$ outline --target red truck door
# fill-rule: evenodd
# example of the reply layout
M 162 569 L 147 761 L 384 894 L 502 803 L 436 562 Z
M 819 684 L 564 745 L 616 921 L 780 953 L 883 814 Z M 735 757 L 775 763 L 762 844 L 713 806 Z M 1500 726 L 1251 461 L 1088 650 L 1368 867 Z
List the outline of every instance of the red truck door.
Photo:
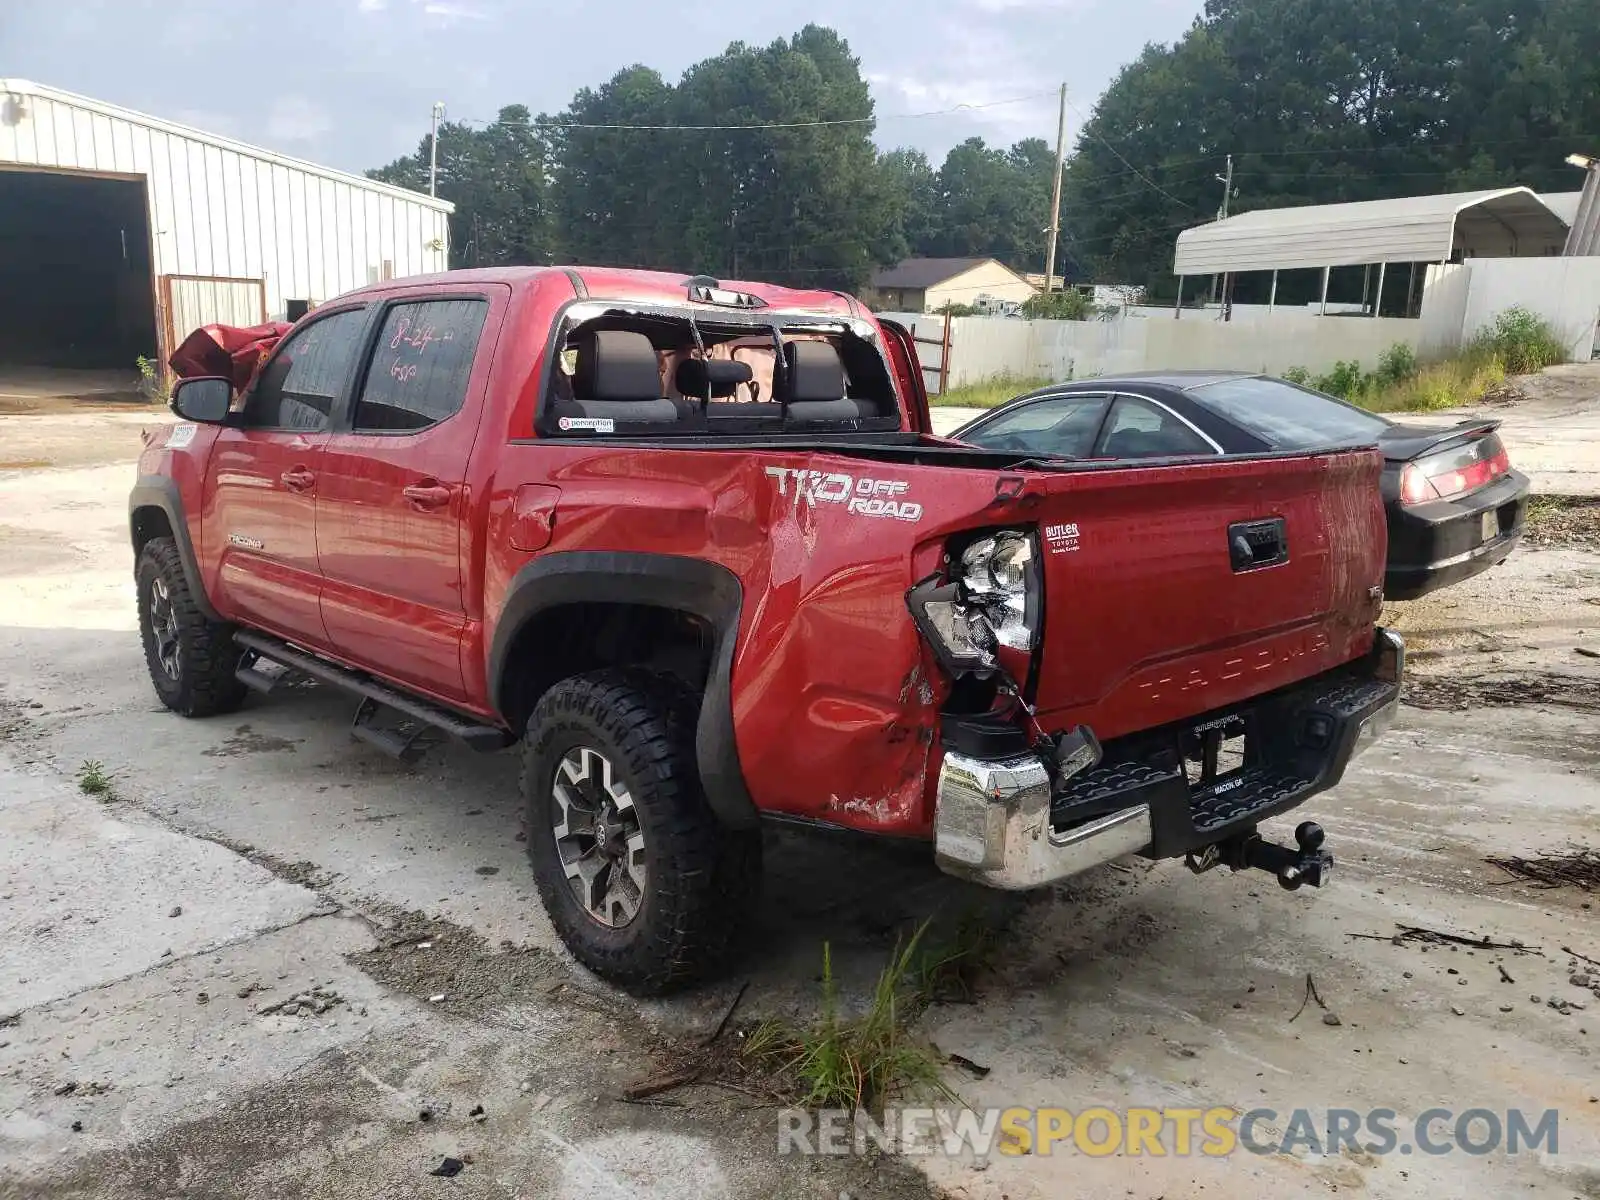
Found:
M 315 536 L 315 510 L 331 416 L 346 388 L 359 354 L 368 312 L 359 307 L 325 313 L 293 332 L 277 348 L 246 397 L 237 424 L 222 428 L 208 460 L 207 502 L 202 535 L 206 555 L 218 563 L 213 593 L 221 612 L 314 648 L 329 644 L 320 613 L 321 578 Z
M 390 300 L 379 320 L 372 356 L 351 400 L 328 439 L 317 503 L 316 542 L 324 577 L 322 613 L 335 652 L 358 665 L 444 699 L 464 698 L 460 645 L 465 622 L 461 527 L 470 510 L 465 472 L 481 421 L 494 337 L 509 296 L 508 287 L 457 287 L 402 294 Z
M 908 329 L 894 321 L 880 320 L 879 324 L 884 336 L 885 348 L 895 376 L 897 388 L 901 394 L 907 410 L 909 428 L 917 432 L 932 433 L 932 427 L 927 394 L 914 338 Z

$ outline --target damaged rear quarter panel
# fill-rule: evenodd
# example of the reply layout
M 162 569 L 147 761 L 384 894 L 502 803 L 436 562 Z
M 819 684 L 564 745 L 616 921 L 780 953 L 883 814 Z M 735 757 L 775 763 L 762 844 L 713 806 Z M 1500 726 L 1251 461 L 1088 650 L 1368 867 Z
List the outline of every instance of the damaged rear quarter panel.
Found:
M 994 474 L 807 451 L 604 448 L 546 443 L 508 447 L 502 469 L 506 478 L 528 478 L 514 459 L 537 453 L 541 474 L 561 495 L 548 552 L 594 549 L 682 555 L 727 566 L 741 581 L 743 602 L 731 678 L 733 720 L 739 759 L 749 792 L 761 810 L 830 822 L 872 832 L 924 837 L 931 830 L 930 767 L 936 763 L 937 709 L 948 687 L 910 619 L 904 595 L 914 582 L 934 569 L 946 535 L 993 520 Z M 491 536 L 486 610 L 497 611 L 497 596 L 530 556 L 511 553 L 503 539 Z

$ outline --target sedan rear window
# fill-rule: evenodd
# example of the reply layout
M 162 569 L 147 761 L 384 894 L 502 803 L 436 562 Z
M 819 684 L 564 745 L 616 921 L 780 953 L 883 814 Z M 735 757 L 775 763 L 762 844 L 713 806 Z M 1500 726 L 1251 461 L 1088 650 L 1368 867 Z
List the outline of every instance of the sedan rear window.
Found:
M 1281 380 L 1256 377 L 1193 386 L 1186 391 L 1196 401 L 1237 426 L 1266 440 L 1274 449 L 1301 450 L 1335 445 L 1377 441 L 1392 425 L 1387 420 L 1341 402 Z

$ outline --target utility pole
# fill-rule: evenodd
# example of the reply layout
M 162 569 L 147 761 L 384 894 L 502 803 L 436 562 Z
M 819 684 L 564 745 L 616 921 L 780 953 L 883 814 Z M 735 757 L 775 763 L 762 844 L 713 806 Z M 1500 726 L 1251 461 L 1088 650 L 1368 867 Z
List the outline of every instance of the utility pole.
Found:
M 432 130 L 430 144 L 430 159 L 429 192 L 430 196 L 436 196 L 438 145 L 438 132 L 439 124 L 445 113 L 445 104 L 441 101 L 437 101 L 432 108 Z
M 1228 219 L 1233 187 L 1234 167 L 1233 158 L 1230 153 L 1226 159 L 1226 174 L 1214 176 L 1224 187 L 1222 202 L 1218 212 L 1218 222 Z M 1228 288 L 1230 282 L 1229 273 L 1224 272 L 1221 277 L 1222 320 L 1227 320 L 1231 317 Z
M 1064 159 L 1067 97 L 1067 84 L 1063 82 L 1060 89 L 1060 104 L 1052 208 L 1052 217 L 1049 234 L 1045 280 L 1045 290 L 1048 294 L 1054 290 L 1054 275 L 1060 227 L 1060 208 Z

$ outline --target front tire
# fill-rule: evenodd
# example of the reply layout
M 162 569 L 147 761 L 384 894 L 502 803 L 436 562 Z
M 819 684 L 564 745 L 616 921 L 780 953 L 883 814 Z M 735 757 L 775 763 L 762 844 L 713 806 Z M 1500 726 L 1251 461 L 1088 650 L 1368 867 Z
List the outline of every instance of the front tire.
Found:
M 527 724 L 522 782 L 527 818 L 527 848 L 536 883 L 554 927 L 576 959 L 605 979 L 639 994 L 655 994 L 705 976 L 722 962 L 760 887 L 760 832 L 724 830 L 706 804 L 694 757 L 694 699 L 668 678 L 637 670 L 607 670 L 567 679 L 544 694 Z
M 233 675 L 241 655 L 233 640 L 233 626 L 209 620 L 198 606 L 188 584 L 174 539 L 160 536 L 144 544 L 135 567 L 139 626 L 150 676 L 158 696 L 168 708 L 187 717 L 203 717 L 236 711 L 242 704 L 248 689 Z

